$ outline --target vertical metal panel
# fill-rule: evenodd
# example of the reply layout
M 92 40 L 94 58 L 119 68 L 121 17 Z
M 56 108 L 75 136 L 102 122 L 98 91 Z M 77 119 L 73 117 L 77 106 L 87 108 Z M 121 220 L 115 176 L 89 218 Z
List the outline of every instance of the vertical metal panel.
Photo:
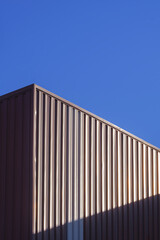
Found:
M 82 240 L 84 239 L 84 208 L 84 113 L 81 112 L 80 115 L 80 204 L 80 209 L 79 220 L 80 218 L 79 225 L 79 239 Z
M 148 149 L 148 191 L 149 195 L 148 193 L 149 199 L 149 216 L 148 214 L 149 222 L 149 238 L 151 239 L 153 236 L 153 198 L 152 200 L 153 192 L 153 167 L 152 150 L 149 146 Z
M 143 173 L 142 171 L 143 167 L 142 150 L 142 145 L 139 141 L 138 143 L 138 202 L 139 200 L 138 205 L 138 210 L 139 226 L 139 239 L 143 239 L 143 232 L 144 226 L 143 221 L 144 223 L 143 216 L 143 200 L 142 202 L 143 196 Z
M 128 202 L 127 203 L 128 197 L 127 199 L 128 193 L 128 189 L 127 182 L 128 184 L 127 175 L 128 171 L 127 170 L 127 165 L 128 167 L 127 160 L 128 159 L 127 156 L 128 146 L 127 141 L 127 137 L 124 133 L 123 136 L 123 201 L 124 209 L 123 207 L 124 215 L 124 225 L 123 229 L 124 235 L 124 240 L 127 240 L 128 238 L 128 208 L 126 207 Z
M 32 173 L 32 180 L 31 184 L 32 188 L 32 222 L 31 220 L 32 226 L 32 234 L 33 240 L 37 239 L 36 238 L 37 219 L 37 182 L 37 151 L 36 147 L 37 147 L 36 141 L 37 141 L 36 137 L 37 127 L 36 120 L 37 122 L 37 95 L 35 86 L 33 86 L 33 93 L 32 100 L 33 98 L 32 116 L 32 154 L 31 158 L 32 160 L 32 165 L 31 163 L 32 169 L 31 167 Z
M 0 98 L 0 214 L 0 239 L 9 240 L 31 239 L 32 223 L 32 165 L 32 151 L 33 141 L 32 137 L 33 125 L 33 86 L 30 86 L 14 93 L 15 94 L 8 94 Z
M 96 212 L 96 198 L 95 200 L 96 192 L 95 194 L 96 188 L 95 180 L 96 178 L 96 164 L 95 160 L 96 158 L 95 154 L 96 150 L 95 147 L 95 120 L 93 117 L 91 120 L 91 217 L 91 239 L 95 240 L 96 234 L 96 220 L 95 216 Z
M 44 126 L 45 124 L 44 131 L 44 177 L 43 181 L 44 187 L 44 200 L 43 213 L 44 211 L 43 218 L 43 231 L 45 231 L 44 238 L 44 240 L 48 239 L 48 230 L 47 232 L 49 225 L 48 220 L 49 216 L 48 211 L 49 213 L 49 208 L 48 204 L 49 200 L 49 136 L 49 110 L 50 100 L 48 96 L 46 94 L 44 100 L 45 101 L 44 104 L 45 109 L 44 110 Z
M 22 169 L 22 206 L 26 206 L 24 207 L 22 207 L 22 211 L 21 222 L 22 226 L 21 235 L 21 239 L 27 240 L 30 236 L 29 235 L 29 223 L 28 219 L 30 219 L 30 193 L 29 189 L 30 185 L 29 186 L 30 176 L 29 172 L 30 170 L 30 165 L 29 167 L 30 159 L 30 154 L 31 148 L 30 144 L 31 134 L 30 118 L 31 114 L 31 99 L 30 95 L 31 93 L 29 91 L 25 93 L 23 97 L 24 98 L 23 102 L 24 106 L 23 117 L 23 135 L 22 139 L 23 143 L 22 150 L 23 148 L 22 160 L 23 158 Z
M 55 147 L 55 143 L 56 139 L 55 138 L 56 134 L 55 127 L 55 120 L 56 122 L 55 115 L 56 110 L 55 103 L 55 99 L 51 97 L 50 117 L 50 145 L 49 143 L 50 149 L 50 186 L 50 196 L 49 207 L 50 211 L 49 216 L 50 216 L 49 221 L 49 231 L 50 239 L 54 239 L 55 233 L 55 190 L 55 171 L 52 170 L 55 169 L 55 151 L 56 153 Z
M 136 140 L 133 140 L 133 193 L 134 209 L 133 208 L 134 216 L 134 238 L 137 239 L 138 239 L 138 229 L 139 225 L 138 220 L 139 222 L 138 215 L 138 201 L 137 203 L 138 199 L 138 160 L 137 156 L 138 156 L 137 148 L 138 148 L 137 144 L 138 144 Z
M 98 120 L 96 126 L 96 204 L 96 233 L 97 239 L 100 238 L 100 239 L 102 238 L 101 225 L 101 211 L 102 195 L 101 190 L 102 192 L 101 183 L 101 160 L 102 162 L 101 155 L 101 124 Z
M 66 193 L 67 195 L 67 107 L 64 103 L 63 106 L 63 118 L 62 123 L 63 121 L 62 132 L 62 140 L 63 138 L 62 145 L 62 224 L 64 227 L 62 229 L 62 239 L 66 239 L 66 225 L 67 215 L 66 213 L 67 209 L 66 205 L 67 197 Z
M 143 144 L 143 195 L 144 199 L 148 197 L 148 171 L 147 173 L 148 169 L 148 163 L 147 152 L 147 148 L 145 144 Z
M 122 149 L 123 144 L 122 139 L 122 133 L 120 132 L 118 132 L 118 143 L 117 150 L 118 156 L 117 154 L 118 166 L 118 230 L 119 240 L 122 240 L 123 238 L 123 207 L 122 209 L 123 201 L 123 193 L 122 189 L 123 183 L 123 167 L 122 156 L 123 158 L 122 152 L 123 154 Z
M 16 98 L 16 102 L 15 107 L 16 105 L 15 113 L 16 117 L 15 128 L 15 132 L 17 133 L 15 137 L 15 142 L 17 142 L 16 146 L 15 147 L 15 177 L 14 186 L 15 190 L 14 199 L 14 203 L 13 216 L 14 220 L 13 224 L 13 239 L 18 239 L 20 238 L 21 230 L 20 228 L 21 224 L 21 215 L 19 209 L 21 209 L 21 204 L 22 206 L 21 199 L 21 193 L 18 188 L 22 189 L 22 181 L 20 181 L 18 180 L 22 178 L 22 160 L 21 162 L 22 154 L 22 131 L 23 133 L 22 124 L 22 120 L 21 122 L 23 110 L 22 107 L 22 95 L 21 95 Z
M 112 134 L 112 146 L 113 166 L 112 170 L 113 172 L 113 238 L 114 240 L 117 239 L 118 235 L 118 177 L 118 170 L 117 147 L 117 133 L 115 129 L 113 129 Z M 112 193 L 112 190 L 111 191 Z
M 57 111 L 56 128 L 56 239 L 60 240 L 60 232 L 61 214 L 61 102 L 59 101 L 57 101 Z
M 107 139 L 106 130 L 106 125 L 104 124 L 102 124 L 102 239 L 106 239 L 107 237 L 107 233 L 106 229 L 107 223 L 106 215 L 107 207 L 107 186 L 106 188 L 107 180 L 107 156 L 106 154 L 107 150 L 107 146 L 106 137 Z
M 90 214 L 90 139 L 89 135 L 90 135 L 89 121 L 89 116 L 86 116 L 85 119 L 85 169 L 85 190 L 85 224 L 85 239 L 89 239 L 90 235 L 89 228 L 89 223 L 88 219 Z
M 75 120 L 74 129 L 74 234 L 73 238 L 76 240 L 78 240 L 78 197 L 79 199 L 78 185 L 79 181 L 78 174 L 78 159 L 79 161 L 78 154 L 79 141 L 78 134 L 79 120 L 78 116 L 78 112 L 79 111 L 75 110 L 75 115 L 74 122 Z
M 134 239 L 133 230 L 133 142 L 131 138 L 132 137 L 128 137 L 128 207 L 129 205 L 128 209 L 129 219 L 128 217 L 129 221 L 129 225 L 128 230 L 129 232 L 128 237 L 129 235 L 129 239 L 133 240 Z
M 5 196 L 6 200 L 5 209 L 5 237 L 6 239 L 10 239 L 12 238 L 13 224 L 12 226 L 13 208 L 13 191 L 14 185 L 13 187 L 14 171 L 14 142 L 15 130 L 14 126 L 15 122 L 15 98 L 10 98 L 8 101 L 8 119 L 7 123 L 8 127 L 7 136 L 7 146 L 10 146 L 10 151 L 7 151 L 6 168 L 7 173 L 5 177 L 6 177 L 6 192 Z M 24 180 L 22 176 L 22 181 Z M 22 195 L 23 197 L 23 192 Z
M 107 132 L 107 231 L 108 239 L 112 239 L 112 204 L 113 206 L 112 201 L 112 169 L 111 148 L 111 130 L 110 126 L 107 126 L 108 131 Z
M 147 148 L 145 144 L 143 144 L 143 190 L 144 206 L 144 230 L 145 228 L 144 233 L 144 239 L 147 239 L 148 237 L 148 227 L 149 229 L 148 222 L 148 198 L 147 200 L 148 196 L 148 155 Z
M 157 194 L 158 189 L 156 188 L 158 187 L 157 180 L 157 176 L 158 178 L 157 173 L 157 166 L 158 168 L 157 163 L 157 154 L 155 150 L 153 150 L 153 195 L 156 196 Z
M 6 198 L 5 194 L 6 190 L 6 177 L 7 171 L 6 167 L 7 157 L 7 131 L 8 127 L 6 126 L 7 118 L 7 101 L 4 101 L 0 103 L 0 165 L 1 163 L 0 170 L 0 208 L 1 212 L 0 225 L 0 239 L 4 239 L 5 233 L 5 212 Z
M 129 240 L 154 239 L 158 240 L 160 236 L 159 226 L 160 220 L 160 150 L 145 142 L 91 114 L 35 86 L 33 86 L 20 92 L 1 99 L 0 104 L 0 202 L 0 239 L 12 240 L 52 240 L 73 240 L 103 239 L 114 240 L 122 239 Z
M 68 235 L 67 237 L 72 240 L 72 228 L 73 222 L 72 218 L 73 206 L 72 191 L 73 184 L 72 180 L 73 168 L 73 108 L 71 107 L 69 107 L 69 114 L 68 119 L 69 117 L 68 124 L 68 220 L 67 225 L 68 223 L 67 231 Z
M 40 233 L 43 231 L 42 228 L 42 223 L 43 215 L 42 211 L 43 207 L 42 204 L 43 194 L 42 190 L 43 190 L 43 152 L 43 114 L 43 93 L 41 92 L 39 92 L 37 97 L 38 99 L 37 103 L 38 105 L 38 111 L 37 115 L 38 119 L 37 120 L 37 131 L 38 129 L 37 136 L 37 175 L 37 214 L 37 232 Z M 37 236 L 38 240 L 42 240 L 42 234 L 40 234 Z

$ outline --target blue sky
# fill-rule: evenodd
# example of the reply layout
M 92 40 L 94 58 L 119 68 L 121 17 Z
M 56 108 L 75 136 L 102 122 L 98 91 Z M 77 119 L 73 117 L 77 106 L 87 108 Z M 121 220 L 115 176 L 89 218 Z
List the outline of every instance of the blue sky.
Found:
M 0 6 L 0 95 L 33 83 L 35 83 L 72 102 L 92 112 L 153 144 L 160 147 L 160 2 L 149 1 L 63 1 L 1 1 Z

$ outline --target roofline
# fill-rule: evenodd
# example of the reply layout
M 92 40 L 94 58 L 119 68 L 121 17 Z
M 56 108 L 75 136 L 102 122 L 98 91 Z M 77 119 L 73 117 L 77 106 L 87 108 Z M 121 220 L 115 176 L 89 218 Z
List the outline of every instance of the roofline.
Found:
M 23 87 L 19 89 L 13 91 L 0 96 L 0 101 L 4 100 L 4 99 L 12 97 L 13 95 L 17 95 L 21 93 L 34 88 L 35 87 L 37 86 L 34 84 L 30 84 L 30 85 Z
M 138 137 L 131 133 L 130 133 L 127 131 L 119 127 L 96 115 L 78 106 L 61 97 L 35 84 L 35 88 L 57 99 L 58 100 L 59 100 L 68 105 L 73 107 L 82 112 L 100 121 L 100 122 L 104 123 L 117 130 L 138 141 L 160 152 L 160 148 L 157 147 Z
M 22 92 L 30 89 L 39 90 L 49 95 L 50 96 L 54 97 L 55 99 L 59 100 L 68 105 L 75 108 L 80 111 L 98 120 L 103 123 L 108 125 L 116 130 L 121 131 L 119 132 L 123 133 L 132 138 L 160 152 L 160 148 L 157 147 L 140 138 L 129 132 L 119 127 L 96 115 L 80 107 L 61 97 L 35 84 L 31 84 L 31 85 L 24 87 L 20 89 L 14 91 L 1 96 L 0 97 L 0 101 L 6 98 L 8 98 L 14 95 L 16 95 Z

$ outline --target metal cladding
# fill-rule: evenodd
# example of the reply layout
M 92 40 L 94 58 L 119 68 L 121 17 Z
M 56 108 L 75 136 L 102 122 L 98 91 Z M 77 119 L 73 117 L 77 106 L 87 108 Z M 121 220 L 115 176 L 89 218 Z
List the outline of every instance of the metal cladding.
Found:
M 32 154 L 32 146 L 31 142 L 32 136 L 32 121 L 33 117 L 32 112 L 32 102 L 33 92 L 31 88 L 27 87 L 22 91 L 0 97 L 0 240 L 8 240 L 12 239 L 17 240 L 28 240 L 32 232 L 31 218 L 32 214 L 31 210 L 32 204 Z
M 112 240 L 156 240 L 160 239 L 160 150 L 144 141 L 106 121 L 47 91 L 35 85 L 29 87 L 0 99 L 0 137 L 1 141 L 0 148 L 0 182 L 1 200 L 0 209 L 2 213 L 0 220 L 0 239 L 9 240 L 9 239 L 48 240 L 99 240 L 103 239 Z

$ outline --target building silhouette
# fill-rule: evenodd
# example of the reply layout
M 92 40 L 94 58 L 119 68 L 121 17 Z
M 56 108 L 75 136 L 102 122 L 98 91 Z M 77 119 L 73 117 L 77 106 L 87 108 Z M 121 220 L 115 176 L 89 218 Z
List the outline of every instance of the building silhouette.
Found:
M 97 240 L 105 239 L 112 240 L 160 240 L 160 150 L 152 145 L 118 127 L 34 84 L 0 97 L 0 239 L 9 240 Z

